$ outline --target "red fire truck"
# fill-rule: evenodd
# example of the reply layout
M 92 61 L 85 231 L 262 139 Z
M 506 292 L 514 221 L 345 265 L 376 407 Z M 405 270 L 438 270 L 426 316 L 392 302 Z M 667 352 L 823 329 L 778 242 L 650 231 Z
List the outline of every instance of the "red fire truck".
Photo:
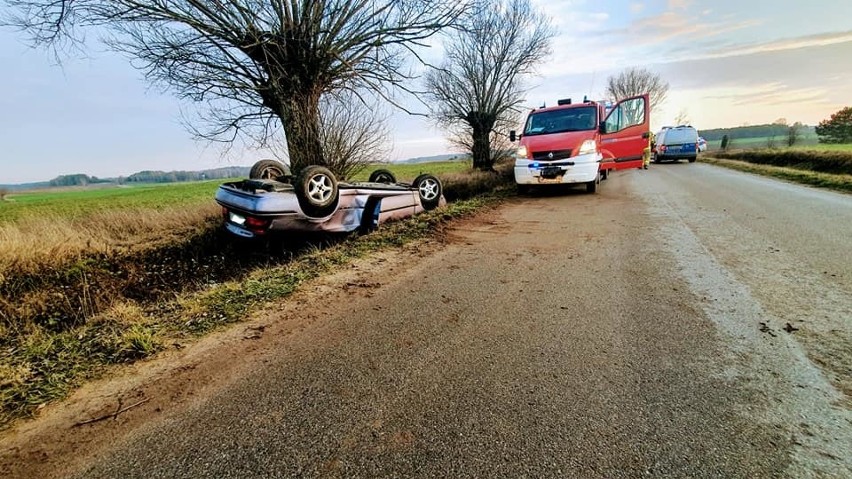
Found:
M 510 140 L 519 140 L 514 171 L 516 183 L 521 191 L 528 190 L 532 187 L 551 184 L 584 184 L 590 193 L 594 193 L 601 179 L 605 179 L 610 170 L 642 168 L 643 151 L 648 145 L 650 133 L 650 111 L 649 94 L 625 99 L 613 105 L 606 102 L 587 101 L 572 103 L 571 99 L 559 100 L 557 106 L 540 108 L 529 112 L 522 134 L 510 131 Z

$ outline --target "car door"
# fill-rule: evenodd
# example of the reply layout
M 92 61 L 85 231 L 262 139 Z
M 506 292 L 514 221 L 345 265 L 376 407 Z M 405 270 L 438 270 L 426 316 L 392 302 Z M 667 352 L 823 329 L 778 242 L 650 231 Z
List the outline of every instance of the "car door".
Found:
M 602 124 L 601 135 L 601 150 L 604 162 L 613 162 L 616 169 L 641 168 L 643 163 L 643 151 L 649 146 L 650 128 L 650 111 L 649 94 L 624 99 L 615 105 L 609 113 Z

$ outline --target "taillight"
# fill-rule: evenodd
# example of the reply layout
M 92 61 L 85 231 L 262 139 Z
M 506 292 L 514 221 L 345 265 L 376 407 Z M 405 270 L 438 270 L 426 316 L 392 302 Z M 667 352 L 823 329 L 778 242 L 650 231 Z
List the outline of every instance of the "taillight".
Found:
M 245 220 L 245 227 L 255 233 L 259 234 L 263 234 L 270 225 L 272 220 L 247 216 Z

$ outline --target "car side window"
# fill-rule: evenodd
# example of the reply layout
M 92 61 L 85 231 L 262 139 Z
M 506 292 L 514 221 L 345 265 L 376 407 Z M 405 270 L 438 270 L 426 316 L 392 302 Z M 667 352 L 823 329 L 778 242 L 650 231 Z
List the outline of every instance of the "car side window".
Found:
M 645 123 L 645 99 L 640 97 L 625 101 L 619 104 L 610 114 L 605 121 L 605 128 L 607 133 L 612 133 L 617 132 L 629 127 Z

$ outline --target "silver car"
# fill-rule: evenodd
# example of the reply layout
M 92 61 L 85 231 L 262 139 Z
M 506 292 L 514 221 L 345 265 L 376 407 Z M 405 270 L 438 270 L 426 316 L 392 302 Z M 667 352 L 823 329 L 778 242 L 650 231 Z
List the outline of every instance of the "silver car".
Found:
M 431 174 L 421 174 L 411 184 L 399 183 L 391 172 L 383 169 L 374 171 L 367 182 L 338 182 L 331 170 L 321 166 L 309 166 L 293 177 L 285 164 L 272 160 L 264 160 L 254 164 L 249 179 L 221 184 L 216 194 L 216 200 L 223 208 L 225 227 L 233 234 L 246 238 L 260 237 L 274 231 L 332 232 L 369 231 L 388 220 L 404 218 L 445 204 L 440 180 Z

